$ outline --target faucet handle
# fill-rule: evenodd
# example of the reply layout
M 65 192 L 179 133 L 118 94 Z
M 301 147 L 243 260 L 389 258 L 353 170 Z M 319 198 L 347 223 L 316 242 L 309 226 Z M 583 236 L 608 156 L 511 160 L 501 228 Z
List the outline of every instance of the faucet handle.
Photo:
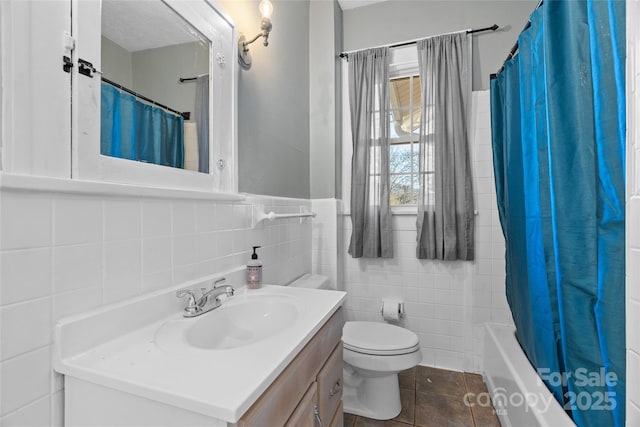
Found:
M 192 290 L 188 289 L 181 289 L 176 292 L 176 297 L 181 298 L 188 295 L 191 297 L 189 298 L 194 298 L 195 300 L 195 294 Z
M 191 313 L 191 312 L 195 312 L 198 308 L 198 306 L 196 300 L 196 296 L 194 292 L 192 290 L 188 289 L 181 289 L 176 292 L 176 297 L 181 298 L 185 296 L 189 296 L 189 301 L 187 307 L 185 307 L 185 311 Z
M 213 289 L 217 288 L 221 286 L 226 282 L 226 277 L 223 277 L 219 279 L 215 281 L 214 281 L 213 285 Z

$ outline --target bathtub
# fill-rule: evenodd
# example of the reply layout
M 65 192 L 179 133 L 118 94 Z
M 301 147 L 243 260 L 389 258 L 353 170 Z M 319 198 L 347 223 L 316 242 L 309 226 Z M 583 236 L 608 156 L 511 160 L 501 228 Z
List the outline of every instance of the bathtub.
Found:
M 494 324 L 486 325 L 484 345 L 484 379 L 487 385 L 502 427 L 542 426 L 557 427 L 575 427 L 574 423 L 542 382 L 524 354 L 515 336 L 515 330 L 513 326 Z

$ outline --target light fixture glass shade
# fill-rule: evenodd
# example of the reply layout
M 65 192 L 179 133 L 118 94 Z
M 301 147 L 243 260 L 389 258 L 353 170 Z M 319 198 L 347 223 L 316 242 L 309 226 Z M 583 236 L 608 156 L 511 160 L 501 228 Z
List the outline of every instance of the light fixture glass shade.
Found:
M 259 9 L 263 18 L 270 18 L 273 11 L 273 7 L 272 3 L 268 0 L 261 0 L 260 4 L 259 5 Z

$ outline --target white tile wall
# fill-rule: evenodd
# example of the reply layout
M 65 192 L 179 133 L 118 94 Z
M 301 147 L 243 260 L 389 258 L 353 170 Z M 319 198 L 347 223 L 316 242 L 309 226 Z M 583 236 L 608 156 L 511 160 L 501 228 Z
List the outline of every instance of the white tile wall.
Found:
M 312 209 L 317 215 L 313 221 L 312 230 L 312 273 L 326 276 L 330 278 L 334 286 L 341 290 L 343 289 L 343 282 L 340 275 L 341 268 L 341 252 L 339 248 L 340 239 L 339 241 L 340 232 L 338 228 L 339 220 L 342 221 L 342 201 L 335 199 L 314 199 L 312 202 Z
M 399 323 L 418 334 L 423 352 L 423 364 L 450 369 L 480 372 L 482 367 L 483 322 L 513 323 L 505 295 L 505 268 L 504 257 L 505 245 L 498 218 L 493 174 L 491 140 L 489 91 L 473 92 L 472 125 L 473 132 L 472 153 L 474 180 L 474 193 L 478 215 L 476 219 L 476 260 L 472 262 L 446 262 L 419 260 L 415 257 L 416 234 L 416 215 L 394 215 L 394 259 L 352 259 L 347 253 L 351 230 L 351 222 L 348 216 L 343 216 L 342 259 L 344 266 L 344 283 L 348 294 L 346 307 L 348 319 L 381 321 L 379 310 L 381 298 L 399 298 L 405 301 L 406 316 Z
M 627 152 L 627 216 L 626 221 L 627 227 L 626 270 L 626 294 L 627 302 L 626 306 L 627 320 L 626 324 L 627 338 L 627 426 L 640 426 L 640 342 L 637 327 L 640 322 L 640 122 L 638 118 L 640 111 L 640 29 L 637 24 L 640 20 L 640 4 L 637 0 L 627 2 Z
M 241 266 L 249 259 L 251 245 L 261 245 L 260 258 L 264 261 L 264 283 L 284 284 L 311 270 L 311 221 L 277 220 L 251 228 L 251 206 L 254 202 L 278 213 L 298 212 L 301 205 L 310 210 L 311 202 L 306 200 L 264 197 L 248 195 L 245 202 L 232 203 L 197 200 L 183 200 L 95 197 L 77 194 L 26 192 L 2 190 L 0 194 L 0 426 L 63 426 L 63 384 L 61 376 L 54 373 L 51 366 L 52 336 L 53 325 L 60 318 L 187 280 Z

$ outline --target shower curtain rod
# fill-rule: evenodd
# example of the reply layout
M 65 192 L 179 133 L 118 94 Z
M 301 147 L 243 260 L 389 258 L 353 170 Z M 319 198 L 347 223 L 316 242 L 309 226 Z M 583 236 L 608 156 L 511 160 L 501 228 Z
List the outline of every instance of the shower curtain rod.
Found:
M 513 58 L 519 49 L 519 45 L 517 39 L 510 52 L 507 57 L 503 62 L 502 66 L 500 67 L 496 73 L 490 74 L 490 79 L 495 79 L 499 73 L 503 70 L 506 62 Z M 525 31 L 531 26 L 531 22 L 528 21 L 520 33 L 521 35 Z M 534 11 L 538 9 L 543 3 L 543 0 L 540 0 L 537 5 L 534 9 Z
M 126 92 L 132 95 L 137 98 L 141 99 L 154 105 L 161 108 L 183 117 L 186 121 L 190 119 L 190 112 L 180 112 L 157 102 L 121 85 L 106 78 L 102 77 L 102 81 L 108 84 Z
M 390 45 L 382 45 L 377 47 L 384 47 L 386 46 L 390 48 L 394 48 L 406 46 L 414 44 L 423 39 L 424 38 L 417 39 Z M 487 31 L 495 31 L 499 29 L 499 25 L 495 24 L 493 26 L 476 29 L 468 30 L 465 33 L 470 34 Z M 356 50 L 345 52 L 339 54 L 340 58 L 347 58 L 348 61 L 348 55 L 352 53 L 360 51 L 363 49 Z M 452 33 L 446 33 L 449 34 L 454 34 Z

